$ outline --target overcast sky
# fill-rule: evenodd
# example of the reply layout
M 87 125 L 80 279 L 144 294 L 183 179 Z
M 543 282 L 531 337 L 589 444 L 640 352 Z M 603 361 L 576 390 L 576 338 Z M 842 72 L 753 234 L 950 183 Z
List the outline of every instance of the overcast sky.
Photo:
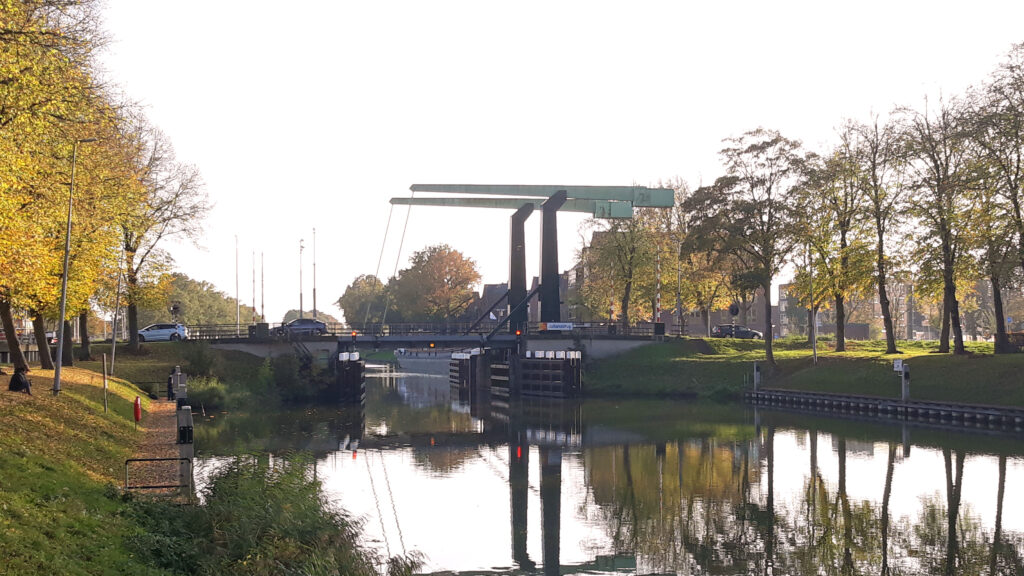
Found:
M 260 254 L 265 256 L 265 311 L 271 322 L 299 304 L 299 240 L 304 239 L 304 309 L 312 309 L 312 229 L 316 228 L 317 308 L 338 316 L 333 303 L 357 275 L 376 272 L 392 197 L 407 196 L 413 183 L 649 185 L 680 176 L 693 187 L 721 175 L 717 155 L 722 139 L 760 126 L 775 129 L 817 151 L 829 146 L 843 118 L 863 119 L 898 105 L 922 106 L 925 96 L 956 95 L 985 78 L 1014 43 L 1023 42 L 1024 2 L 821 2 L 525 2 L 337 1 L 107 0 L 106 25 L 113 41 L 102 59 L 109 79 L 146 107 L 150 119 L 171 138 L 179 159 L 199 166 L 214 205 L 200 247 L 169 246 L 181 271 L 235 295 L 235 236 L 240 249 L 241 303 L 252 303 L 253 252 L 256 259 L 256 304 L 260 306 Z M 443 241 L 475 260 L 486 282 L 507 281 L 508 211 L 416 207 L 412 209 L 401 257 L 397 250 L 407 209 L 396 207 L 379 275 L 387 277 L 415 251 Z M 568 268 L 581 241 L 580 216 L 560 215 L 560 267 Z M 528 274 L 538 273 L 539 234 L 535 215 L 527 232 Z

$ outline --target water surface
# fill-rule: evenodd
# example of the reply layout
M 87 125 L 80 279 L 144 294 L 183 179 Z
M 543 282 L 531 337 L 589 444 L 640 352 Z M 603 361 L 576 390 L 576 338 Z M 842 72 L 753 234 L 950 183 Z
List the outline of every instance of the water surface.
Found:
M 1024 574 L 1024 441 L 1018 436 L 972 433 L 758 410 L 744 406 L 657 400 L 587 401 L 530 400 L 511 404 L 451 389 L 446 378 L 407 374 L 369 376 L 364 410 L 321 406 L 270 414 L 227 414 L 203 421 L 195 429 L 200 479 L 222 457 L 247 452 L 310 451 L 315 457 L 314 471 L 334 500 L 363 521 L 366 542 L 386 556 L 417 551 L 425 555 L 425 573 L 497 574 Z

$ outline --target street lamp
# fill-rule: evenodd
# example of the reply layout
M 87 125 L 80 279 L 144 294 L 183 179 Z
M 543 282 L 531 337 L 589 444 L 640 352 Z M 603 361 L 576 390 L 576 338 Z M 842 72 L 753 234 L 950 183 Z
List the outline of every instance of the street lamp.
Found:
M 53 390 L 53 395 L 57 396 L 61 389 L 61 374 L 63 350 L 65 337 L 64 324 L 66 309 L 68 274 L 69 262 L 70 240 L 72 221 L 72 213 L 78 144 L 83 143 L 96 142 L 96 138 L 76 139 L 73 148 L 72 168 L 69 195 L 64 253 L 61 294 L 60 303 L 60 315 L 58 321 L 58 337 L 55 364 L 55 370 Z

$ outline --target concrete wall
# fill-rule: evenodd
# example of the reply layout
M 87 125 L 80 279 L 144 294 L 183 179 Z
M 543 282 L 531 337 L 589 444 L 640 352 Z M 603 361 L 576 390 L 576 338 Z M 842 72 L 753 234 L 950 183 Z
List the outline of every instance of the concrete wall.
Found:
M 291 343 L 283 342 L 266 342 L 264 343 L 225 343 L 211 344 L 211 348 L 223 350 L 237 350 L 261 357 L 275 357 L 286 354 L 294 354 L 295 350 Z M 320 352 L 326 351 L 332 357 L 337 351 L 337 342 L 325 342 L 305 341 L 305 346 L 315 357 L 320 356 Z
M 600 339 L 583 338 L 582 342 L 584 349 L 584 360 L 605 358 L 655 343 L 653 341 Z M 539 350 L 566 350 L 575 345 L 572 339 L 545 339 L 541 340 L 528 340 L 527 349 L 532 351 Z

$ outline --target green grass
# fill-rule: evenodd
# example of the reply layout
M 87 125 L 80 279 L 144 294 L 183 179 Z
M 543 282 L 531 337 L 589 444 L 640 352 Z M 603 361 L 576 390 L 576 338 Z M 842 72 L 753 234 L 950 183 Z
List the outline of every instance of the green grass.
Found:
M 134 429 L 132 403 L 139 390 L 123 382 L 111 383 L 108 398 L 110 410 L 104 415 L 102 383 L 98 375 L 76 368 L 62 370 L 62 394 L 56 398 L 50 394 L 53 371 L 33 370 L 30 374 L 35 396 L 0 391 L 0 484 L 0 549 L 3 557 L 0 574 L 163 574 L 146 566 L 125 547 L 124 540 L 139 531 L 139 525 L 124 516 L 124 506 L 113 487 L 122 482 L 124 460 L 131 455 L 143 433 Z
M 897 376 L 892 367 L 893 360 L 900 358 L 911 365 L 911 396 L 916 399 L 1024 406 L 1024 354 L 993 355 L 992 343 L 966 342 L 968 355 L 937 354 L 938 342 L 899 342 L 900 354 L 886 355 L 884 341 L 848 341 L 846 352 L 831 352 L 832 342 L 819 341 L 817 366 L 813 363 L 812 351 L 804 338 L 776 340 L 773 351 L 780 370 L 765 381 L 765 386 L 826 392 L 864 394 L 896 397 L 900 391 Z M 698 340 L 684 339 L 653 344 L 619 356 L 596 362 L 589 367 L 586 376 L 586 393 L 598 396 L 636 395 L 645 396 L 699 396 L 729 399 L 739 397 L 749 384 L 753 363 L 765 361 L 764 343 L 760 341 L 721 339 Z
M 189 362 L 189 357 L 196 358 L 190 351 L 203 344 L 196 342 L 143 343 L 141 354 L 130 354 L 124 345 L 118 347 L 113 368 L 117 376 L 138 384 L 143 390 L 161 395 L 165 393 L 168 374 L 175 366 L 180 366 L 184 372 L 195 374 Z M 203 366 L 203 371 L 209 370 L 210 374 L 229 386 L 233 384 L 242 385 L 255 380 L 262 364 L 262 359 L 241 351 L 205 349 L 210 359 L 204 358 L 204 365 L 208 360 L 210 367 Z M 102 368 L 102 354 L 107 354 L 108 367 L 110 363 L 110 345 L 95 345 L 91 347 L 93 361 L 79 362 L 75 364 L 101 374 Z

